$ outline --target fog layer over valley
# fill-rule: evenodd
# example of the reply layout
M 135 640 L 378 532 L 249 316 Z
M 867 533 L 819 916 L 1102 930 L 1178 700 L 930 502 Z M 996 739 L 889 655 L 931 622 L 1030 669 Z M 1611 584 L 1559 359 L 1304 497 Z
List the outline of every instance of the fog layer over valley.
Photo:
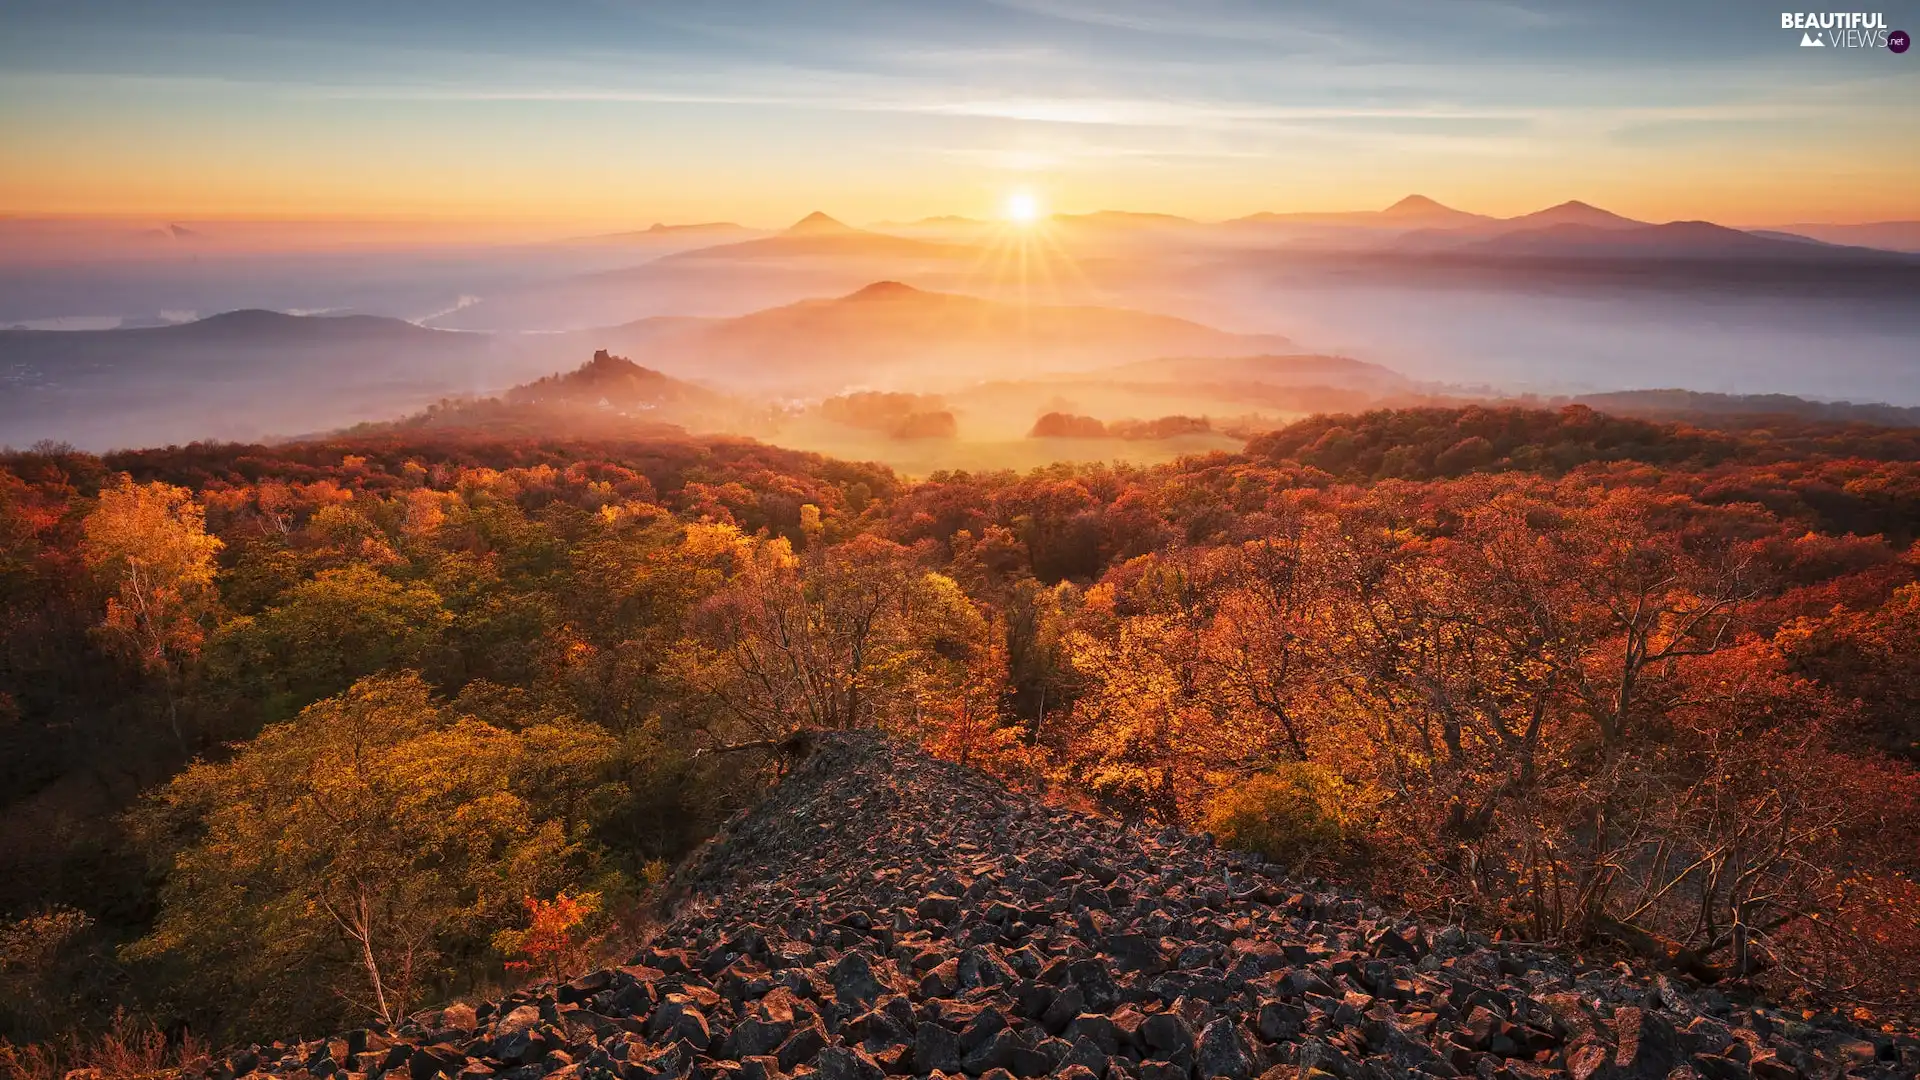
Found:
M 1909 315 L 1920 298 L 1920 262 L 1902 225 L 1739 231 L 1702 222 L 1640 223 L 1577 202 L 1503 221 L 1413 198 L 1379 212 L 1262 215 L 1216 224 L 1150 214 L 1059 215 L 1024 227 L 952 217 L 858 228 L 816 213 L 781 231 L 718 223 L 514 244 L 288 242 L 257 229 L 211 225 L 96 233 L 60 247 L 24 222 L 0 223 L 12 246 L 0 269 L 1 445 L 53 439 L 92 449 L 200 440 L 286 437 L 421 414 L 440 400 L 485 398 L 579 367 L 601 350 L 724 398 L 726 407 L 690 414 L 677 403 L 627 409 L 597 399 L 574 406 L 880 460 L 915 473 L 945 466 L 1023 466 L 1061 458 L 1150 460 L 1236 444 L 1250 433 L 1315 412 L 1466 398 L 1553 397 L 1656 388 L 1920 405 L 1920 353 Z M 859 420 L 832 401 L 865 394 L 921 395 L 927 399 L 884 421 Z M 1090 417 L 1106 435 L 1090 440 L 1035 429 L 1053 415 Z

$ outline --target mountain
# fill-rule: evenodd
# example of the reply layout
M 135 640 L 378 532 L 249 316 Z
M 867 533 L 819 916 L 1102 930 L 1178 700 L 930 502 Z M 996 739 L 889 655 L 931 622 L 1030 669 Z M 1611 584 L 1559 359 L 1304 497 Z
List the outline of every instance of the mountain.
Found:
M 1425 196 L 1416 194 L 1407 196 L 1383 210 L 1371 211 L 1288 213 L 1260 213 L 1237 219 L 1225 224 L 1286 225 L 1329 225 L 1388 229 L 1459 228 L 1496 219 L 1451 208 Z
M 589 362 L 574 371 L 547 377 L 509 390 L 503 397 L 508 403 L 532 405 L 595 405 L 621 410 L 646 410 L 688 405 L 715 407 L 729 400 L 723 395 L 636 364 L 600 349 Z
M 1502 224 L 1506 229 L 1513 230 L 1569 225 L 1575 225 L 1606 229 L 1625 229 L 1646 227 L 1648 223 L 1628 218 L 1577 200 L 1571 200 L 1540 211 L 1503 220 Z
M 92 367 L 145 358 L 154 350 L 202 351 L 208 366 L 217 368 L 226 360 L 221 351 L 322 346 L 464 347 L 485 343 L 483 336 L 430 329 L 397 319 L 360 315 L 296 315 L 248 308 L 185 323 L 108 330 L 66 331 L 0 330 L 0 356 L 12 362 L 60 362 Z
M 188 242 L 202 239 L 205 234 L 178 224 L 169 224 L 140 232 L 140 236 L 147 239 L 169 242 Z
M 1506 939 L 1414 917 L 1175 827 L 1139 826 L 1060 807 L 871 732 L 798 733 L 767 752 L 792 771 L 755 806 L 737 816 L 669 881 L 675 914 L 625 966 L 597 968 L 559 985 L 539 982 L 497 1001 L 427 1009 L 392 1029 L 240 1051 L 220 1071 L 294 1080 L 323 1060 L 360 1073 L 529 1076 L 554 1066 L 581 1076 L 810 1076 L 830 1080 L 933 1076 L 1269 1080 L 1437 1076 L 1665 1078 L 1670 1072 L 1714 1077 L 1897 1076 L 1914 1042 L 1840 1021 L 1815 1025 L 1744 990 L 1738 1001 L 1677 974 Z
M 1702 259 L 1767 259 L 1813 261 L 1899 261 L 1901 256 L 1864 248 L 1828 246 L 1767 238 L 1703 221 L 1686 221 L 1636 227 L 1609 227 L 1572 223 L 1516 231 L 1462 247 L 1464 251 L 1501 256 Z
M 820 211 L 813 211 L 786 229 L 784 235 L 793 236 L 824 235 L 848 235 L 858 233 L 862 231 L 849 226 Z
M 1401 234 L 1393 245 L 1396 250 L 1431 252 L 1459 249 L 1479 240 L 1564 227 L 1604 230 L 1622 230 L 1648 228 L 1647 224 L 1574 200 L 1528 214 L 1506 219 L 1488 218 L 1462 225 L 1414 230 Z
M 679 261 L 708 260 L 755 260 L 797 258 L 913 258 L 950 259 L 973 254 L 973 249 L 960 245 L 946 244 L 860 229 L 845 224 L 817 210 L 807 215 L 778 235 L 684 251 L 666 258 Z
M 695 246 L 709 246 L 721 240 L 738 240 L 764 235 L 764 231 L 729 222 L 710 222 L 679 224 L 656 222 L 646 229 L 584 236 L 562 242 L 571 245 L 631 245 L 657 248 L 668 251 Z
M 752 231 L 743 226 L 730 222 L 718 222 L 675 224 L 656 222 L 644 231 L 648 234 L 677 234 L 727 232 Z
M 1769 231 L 1792 234 L 1831 244 L 1849 245 L 1920 254 L 1920 221 L 1890 221 L 1885 222 L 1858 224 L 1825 224 L 1813 223 L 1779 226 Z
M 1763 426 L 1767 421 L 1784 418 L 1821 423 L 1868 424 L 1889 427 L 1920 427 L 1920 407 L 1895 406 L 1890 404 L 1816 401 L 1785 394 L 1725 394 L 1671 388 L 1622 391 L 1582 395 L 1571 400 L 1614 415 L 1667 419 L 1682 419 L 1700 423 L 1732 417 L 1745 421 L 1744 426 Z
M 368 316 L 299 316 L 245 309 L 179 325 L 91 331 L 0 330 L 0 444 L 24 445 L 46 437 L 90 447 L 149 445 L 209 438 L 251 438 L 328 428 L 422 406 L 440 397 L 497 389 L 550 366 L 534 363 L 511 343 L 485 335 L 427 329 L 401 320 Z
M 1408 196 L 1379 213 L 1382 219 L 1428 227 L 1462 224 L 1487 220 L 1486 216 L 1458 210 L 1441 204 L 1430 198 L 1418 194 Z
M 849 386 L 941 387 L 1043 371 L 1082 370 L 1124 361 L 1170 355 L 1225 356 L 1274 351 L 1287 343 L 1277 336 L 1235 334 L 1178 318 L 1122 308 L 1027 305 L 917 289 L 896 281 L 879 281 L 839 298 L 808 300 L 731 319 L 681 322 L 662 332 L 654 319 L 609 329 L 602 336 L 640 359 L 670 372 L 692 373 L 737 384 L 835 393 Z
M 1047 220 L 1056 227 L 1071 229 L 1080 228 L 1113 230 L 1176 230 L 1197 228 L 1201 224 L 1191 219 L 1169 214 L 1106 210 L 1080 214 L 1054 214 Z
M 757 410 L 728 396 L 639 365 L 601 349 L 579 368 L 516 386 L 500 396 L 439 403 L 421 413 L 391 424 L 361 425 L 357 430 L 443 430 L 482 431 L 491 435 L 524 434 L 564 434 L 570 437 L 658 434 L 663 426 L 696 431 L 738 430 L 751 424 Z

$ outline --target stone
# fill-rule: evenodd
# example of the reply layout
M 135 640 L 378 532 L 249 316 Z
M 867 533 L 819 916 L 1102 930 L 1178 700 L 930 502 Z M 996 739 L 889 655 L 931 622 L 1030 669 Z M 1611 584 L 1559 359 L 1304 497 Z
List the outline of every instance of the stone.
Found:
M 1616 1048 L 1614 1063 L 1620 1077 L 1631 1080 L 1664 1080 L 1678 1063 L 1675 1034 L 1672 1024 L 1637 1006 L 1618 1009 L 1614 1018 Z
M 737 1059 L 771 1054 L 793 1034 L 795 1025 L 792 1021 L 776 1022 L 749 1015 L 733 1027 L 722 1048 L 722 1056 Z
M 1196 1075 L 1204 1077 L 1225 1077 L 1229 1080 L 1250 1080 L 1253 1074 L 1251 1053 L 1238 1025 L 1231 1019 L 1223 1017 L 1210 1022 L 1201 1033 L 1195 1056 Z
M 962 1054 L 961 1069 L 972 1075 L 978 1076 L 995 1069 L 1008 1068 L 1012 1064 L 1015 1050 L 1021 1048 L 1012 1031 L 1002 1028 Z
M 934 1021 L 922 1021 L 916 1029 L 913 1047 L 913 1055 L 916 1071 L 924 1073 L 958 1071 L 961 1066 L 961 1051 L 958 1035 Z
M 706 1017 L 691 995 L 669 993 L 656 1010 L 647 1027 L 649 1034 L 671 1040 L 684 1040 L 697 1049 L 705 1049 L 711 1040 L 711 1031 Z
M 790 1073 L 799 1065 L 811 1063 L 827 1044 L 826 1034 L 817 1023 L 798 1028 L 777 1050 L 775 1056 L 780 1071 Z
M 877 974 L 871 957 L 861 950 L 854 950 L 845 954 L 832 968 L 827 977 L 841 1003 L 870 1003 L 888 988 Z
M 884 1080 L 886 1072 L 871 1056 L 856 1048 L 833 1046 L 822 1050 L 815 1059 L 815 1076 L 822 1080 Z
M 1191 1053 L 1195 1046 L 1193 1032 L 1183 1017 L 1172 1013 L 1160 1013 L 1148 1016 L 1141 1026 L 1141 1035 L 1147 1048 L 1165 1053 L 1184 1052 Z
M 1060 1034 L 1069 1042 L 1084 1039 L 1090 1041 L 1109 1056 L 1118 1052 L 1119 1046 L 1118 1034 L 1111 1019 L 1104 1015 L 1096 1013 L 1083 1013 L 1067 1024 Z
M 871 732 L 833 732 L 814 739 L 812 753 L 674 874 L 680 911 L 628 965 L 587 972 L 556 987 L 537 984 L 490 1003 L 442 1005 L 392 1027 L 232 1052 L 189 1080 L 456 1080 L 1028 1080 L 1360 1080 L 1468 1076 L 1481 1080 L 1799 1080 L 1851 1070 L 1863 1077 L 1920 1075 L 1920 1043 L 1823 1017 L 1816 1025 L 1759 1001 L 1735 1007 L 1726 994 L 1627 965 L 1597 969 L 1564 954 L 1391 916 L 1360 896 L 1222 851 L 1172 827 L 1142 829 L 1049 805 Z

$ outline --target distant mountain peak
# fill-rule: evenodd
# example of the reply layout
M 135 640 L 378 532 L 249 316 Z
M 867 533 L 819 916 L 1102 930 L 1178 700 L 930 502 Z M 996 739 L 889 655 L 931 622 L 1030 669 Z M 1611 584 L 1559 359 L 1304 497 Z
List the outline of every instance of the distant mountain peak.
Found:
M 246 308 L 217 313 L 182 325 L 207 325 L 256 327 L 267 326 L 282 326 L 295 322 L 304 317 L 273 310 L 257 308 Z
M 588 378 L 607 373 L 615 373 L 626 374 L 638 372 L 644 372 L 649 375 L 658 375 L 659 373 L 645 368 L 623 357 L 613 355 L 609 350 L 599 348 L 588 362 L 571 372 L 561 374 L 561 379 L 577 379 Z
M 656 222 L 643 232 L 650 234 L 662 234 L 737 230 L 741 227 L 731 222 L 704 222 L 681 224 L 674 224 L 663 222 Z
M 848 233 L 857 231 L 821 211 L 814 211 L 798 221 L 786 230 L 787 235 L 814 235 L 830 233 Z
M 711 392 L 600 348 L 591 359 L 574 370 L 551 375 L 508 391 L 506 400 L 517 403 L 598 402 L 615 405 L 668 401 L 689 402 L 716 398 Z
M 1389 206 L 1383 212 L 1387 214 L 1402 215 L 1444 213 L 1459 213 L 1453 209 L 1423 195 L 1412 194 Z
M 842 298 L 848 301 L 860 301 L 898 299 L 928 295 L 924 291 L 901 282 L 890 280 L 884 280 L 872 283 Z
M 1511 220 L 1531 225 L 1542 224 L 1579 224 L 1616 229 L 1642 226 L 1646 223 L 1633 220 L 1579 200 L 1569 200 L 1554 206 Z

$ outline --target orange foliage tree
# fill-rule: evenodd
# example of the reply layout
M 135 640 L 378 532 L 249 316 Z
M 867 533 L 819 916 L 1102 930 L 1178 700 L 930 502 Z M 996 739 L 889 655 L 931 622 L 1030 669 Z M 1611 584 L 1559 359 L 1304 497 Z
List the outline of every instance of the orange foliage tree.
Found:
M 159 679 L 166 694 L 168 723 L 183 746 L 174 686 L 183 665 L 198 652 L 217 604 L 214 557 L 224 544 L 205 530 L 204 513 L 187 489 L 163 483 L 137 484 L 123 474 L 116 486 L 101 491 L 98 504 L 84 522 L 83 554 L 110 593 L 99 629 L 114 650 L 136 666 Z
M 526 928 L 502 930 L 493 935 L 492 945 L 510 958 L 503 965 L 510 971 L 533 973 L 558 983 L 587 965 L 600 938 L 591 933 L 591 920 L 601 912 L 601 894 L 594 892 L 573 894 L 563 891 L 548 901 L 529 896 L 524 899 L 528 920 Z

